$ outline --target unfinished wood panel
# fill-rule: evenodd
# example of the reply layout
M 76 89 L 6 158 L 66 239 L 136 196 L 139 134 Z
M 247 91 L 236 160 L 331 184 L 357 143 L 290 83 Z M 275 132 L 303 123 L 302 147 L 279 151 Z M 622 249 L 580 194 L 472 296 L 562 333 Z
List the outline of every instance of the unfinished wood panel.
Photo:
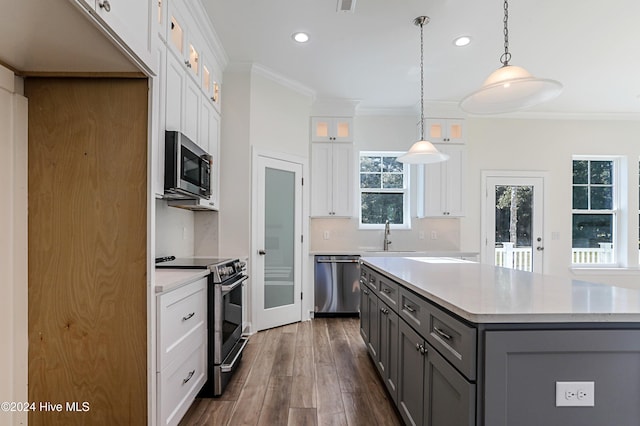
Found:
M 148 88 L 146 79 L 27 78 L 24 90 L 29 101 L 29 286 L 29 342 L 28 373 L 30 401 L 89 402 L 88 412 L 29 412 L 29 424 L 90 424 L 94 425 L 147 424 L 147 293 L 146 282 L 147 248 L 147 164 Z

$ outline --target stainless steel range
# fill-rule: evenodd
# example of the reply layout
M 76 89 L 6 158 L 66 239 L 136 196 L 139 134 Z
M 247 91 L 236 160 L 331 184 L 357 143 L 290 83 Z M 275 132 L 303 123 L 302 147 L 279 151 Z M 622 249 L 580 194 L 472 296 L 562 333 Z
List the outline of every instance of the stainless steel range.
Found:
M 248 279 L 246 272 L 246 263 L 236 259 L 206 258 L 190 258 L 176 259 L 170 257 L 156 260 L 156 267 L 161 268 L 196 269 L 203 269 L 207 268 L 212 272 L 209 276 L 208 295 L 208 363 L 209 379 L 198 396 L 203 397 L 220 396 L 223 392 L 233 373 L 237 368 L 242 357 L 242 352 L 249 339 L 242 336 L 242 283 Z

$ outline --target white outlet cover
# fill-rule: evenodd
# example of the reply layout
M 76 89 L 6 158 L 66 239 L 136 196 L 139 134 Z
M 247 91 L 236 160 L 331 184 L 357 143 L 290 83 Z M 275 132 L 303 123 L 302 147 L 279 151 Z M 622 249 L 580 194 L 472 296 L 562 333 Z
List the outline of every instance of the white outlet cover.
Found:
M 556 407 L 591 407 L 595 406 L 595 382 L 591 381 L 576 381 L 572 382 L 556 382 Z

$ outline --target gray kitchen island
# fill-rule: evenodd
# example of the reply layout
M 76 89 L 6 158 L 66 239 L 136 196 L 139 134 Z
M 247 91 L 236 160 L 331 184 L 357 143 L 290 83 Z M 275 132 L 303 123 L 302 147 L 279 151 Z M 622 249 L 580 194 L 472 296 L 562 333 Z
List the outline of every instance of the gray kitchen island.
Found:
M 610 425 L 623 426 L 640 425 L 640 291 L 496 267 L 449 258 L 363 257 L 361 272 L 361 334 L 379 373 L 406 424 L 438 426 L 461 425 L 493 426 L 564 425 L 597 426 Z

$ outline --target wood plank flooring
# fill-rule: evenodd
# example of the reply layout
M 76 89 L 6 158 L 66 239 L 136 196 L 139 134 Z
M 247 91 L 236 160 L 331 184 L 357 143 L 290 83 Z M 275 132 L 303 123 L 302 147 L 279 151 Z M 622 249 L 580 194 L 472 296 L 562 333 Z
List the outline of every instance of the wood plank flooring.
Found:
M 323 425 L 403 425 L 401 420 L 368 354 L 359 332 L 359 320 L 355 318 L 318 318 L 312 320 L 263 331 L 253 335 L 246 347 L 241 365 L 234 375 L 223 396 L 219 398 L 204 398 L 196 400 L 181 422 L 181 426 L 209 425 L 222 426 L 255 425 L 282 426 Z

